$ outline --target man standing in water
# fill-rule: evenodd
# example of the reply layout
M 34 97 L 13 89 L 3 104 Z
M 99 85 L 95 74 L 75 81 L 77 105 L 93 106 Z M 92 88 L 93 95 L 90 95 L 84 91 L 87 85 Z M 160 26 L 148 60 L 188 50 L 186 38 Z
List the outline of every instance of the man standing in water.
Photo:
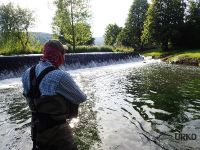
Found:
M 59 41 L 55 40 L 51 40 L 45 44 L 43 50 L 43 56 L 38 64 L 30 68 L 25 71 L 22 77 L 22 81 L 24 90 L 24 95 L 28 102 L 30 108 L 32 112 L 32 119 L 31 123 L 32 125 L 31 132 L 33 143 L 33 150 L 77 150 L 77 146 L 74 141 L 73 135 L 70 127 L 66 120 L 71 118 L 77 116 L 78 112 L 78 105 L 86 100 L 86 96 L 80 89 L 71 77 L 65 72 L 58 69 L 60 65 L 64 64 L 65 50 L 63 46 Z

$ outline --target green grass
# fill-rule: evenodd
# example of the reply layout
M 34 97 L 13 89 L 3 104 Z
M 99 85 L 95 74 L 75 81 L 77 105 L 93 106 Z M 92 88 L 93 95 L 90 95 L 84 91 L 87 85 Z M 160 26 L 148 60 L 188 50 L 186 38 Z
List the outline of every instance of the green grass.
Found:
M 200 49 L 194 49 L 188 50 L 190 49 L 184 50 L 175 51 L 165 52 L 160 49 L 153 49 L 151 50 L 145 51 L 141 53 L 142 55 L 146 56 L 150 56 L 158 58 L 160 58 L 164 56 L 168 56 L 168 60 L 167 58 L 168 61 L 173 61 L 177 60 L 181 58 L 200 58 Z
M 146 56 L 159 57 L 163 56 L 164 55 L 168 54 L 168 52 L 165 52 L 160 49 L 154 49 L 146 51 L 145 51 L 141 53 L 142 55 Z
M 181 52 L 178 53 L 174 55 L 177 57 L 185 57 L 196 58 L 200 58 L 200 49 L 195 49 L 197 50 L 188 50 Z
M 181 58 L 200 58 L 200 49 L 196 49 L 194 50 L 188 50 L 180 51 L 175 53 L 167 59 L 169 60 L 167 61 L 175 61 Z

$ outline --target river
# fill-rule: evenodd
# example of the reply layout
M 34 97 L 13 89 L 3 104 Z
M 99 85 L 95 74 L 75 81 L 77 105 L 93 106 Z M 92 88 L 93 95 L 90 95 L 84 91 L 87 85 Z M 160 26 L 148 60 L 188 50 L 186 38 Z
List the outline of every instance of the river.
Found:
M 68 71 L 88 97 L 87 101 L 80 105 L 79 118 L 73 119 L 70 125 L 73 129 L 78 146 L 80 150 L 131 150 L 135 149 L 139 150 L 180 149 L 200 149 L 200 68 L 167 64 L 160 61 L 149 60 L 137 62 L 129 62 L 121 64 L 115 64 L 90 68 L 71 70 Z M 13 78 L 0 81 L 0 150 L 28 150 L 32 147 L 30 135 L 30 113 L 26 101 L 22 95 L 21 78 Z

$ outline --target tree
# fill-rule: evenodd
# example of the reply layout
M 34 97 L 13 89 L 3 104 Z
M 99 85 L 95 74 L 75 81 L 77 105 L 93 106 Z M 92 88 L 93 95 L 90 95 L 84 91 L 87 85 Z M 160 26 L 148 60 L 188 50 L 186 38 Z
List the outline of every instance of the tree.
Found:
M 26 50 L 29 43 L 30 37 L 28 30 L 34 23 L 34 19 L 31 11 L 27 9 L 23 9 L 18 6 L 16 7 L 11 3 L 6 4 L 8 5 L 4 5 L 4 4 L 0 6 L 0 27 L 1 39 L 3 44 L 11 43 L 13 45 L 19 42 L 23 51 L 25 51 Z
M 90 26 L 87 22 L 87 21 L 90 16 L 89 9 L 89 0 L 56 0 L 55 3 L 57 9 L 55 17 L 53 19 L 53 31 L 56 35 L 64 37 L 73 47 L 73 50 L 75 50 L 76 45 L 82 44 L 86 43 L 92 39 L 92 34 L 90 30 L 91 27 Z
M 189 9 L 188 14 L 186 18 L 187 18 L 186 21 L 189 22 L 196 24 L 199 24 L 200 20 L 200 0 L 194 0 L 196 1 L 192 0 L 189 0 Z
M 122 28 L 120 27 L 116 24 L 109 24 L 106 28 L 104 36 L 104 43 L 105 45 L 114 46 L 116 44 L 116 40 L 119 33 L 121 32 Z
M 130 35 L 129 39 L 125 38 L 125 39 L 130 40 L 126 43 L 130 43 L 127 45 L 134 48 L 142 48 L 141 36 L 144 24 L 144 22 L 146 17 L 146 13 L 148 8 L 148 4 L 147 0 L 134 0 L 132 5 L 129 11 L 128 18 L 125 24 L 125 29 L 128 34 L 129 37 Z
M 146 43 L 148 43 L 154 41 L 159 44 L 161 44 L 162 49 L 167 51 L 169 48 L 169 43 L 172 42 L 172 38 L 179 35 L 179 29 L 184 23 L 184 17 L 185 5 L 184 0 L 153 0 L 153 1 L 149 8 L 147 13 L 147 17 L 144 24 L 144 28 L 142 36 L 142 41 Z
M 130 46 L 132 43 L 131 44 L 132 40 L 132 36 L 131 33 L 127 28 L 123 28 L 119 34 L 118 35 L 116 41 L 117 46 L 121 46 L 130 47 Z
M 182 39 L 181 44 L 187 47 L 193 48 L 191 47 L 198 48 L 199 48 L 200 44 L 199 42 L 200 40 L 200 0 L 195 0 L 197 1 L 191 0 L 189 0 L 188 13 L 187 13 L 185 25 L 182 31 L 183 31 L 183 35 L 184 34 Z

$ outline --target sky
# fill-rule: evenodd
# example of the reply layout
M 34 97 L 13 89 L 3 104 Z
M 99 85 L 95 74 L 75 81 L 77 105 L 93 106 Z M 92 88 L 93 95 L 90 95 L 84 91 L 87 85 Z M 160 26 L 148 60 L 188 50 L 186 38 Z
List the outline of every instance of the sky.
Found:
M 105 31 L 106 26 L 109 24 L 117 23 L 116 24 L 123 27 L 126 19 L 127 18 L 129 9 L 133 2 L 133 0 L 90 0 L 91 9 L 92 17 L 90 22 L 91 24 L 91 28 L 93 35 L 93 37 L 102 37 Z M 34 16 L 36 20 L 34 27 L 30 29 L 30 31 L 52 33 L 52 26 L 51 28 L 52 19 L 55 13 L 56 8 L 53 4 L 53 0 L 0 0 L 0 4 L 4 3 L 5 4 L 12 2 L 18 5 L 23 8 L 28 8 L 34 12 Z

